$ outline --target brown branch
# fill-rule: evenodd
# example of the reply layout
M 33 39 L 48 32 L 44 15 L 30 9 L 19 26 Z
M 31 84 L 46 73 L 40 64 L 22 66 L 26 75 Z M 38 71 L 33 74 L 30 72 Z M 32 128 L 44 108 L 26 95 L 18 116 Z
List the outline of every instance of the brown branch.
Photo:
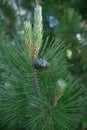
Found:
M 52 108 L 56 106 L 58 102 L 60 97 L 59 96 L 55 96 L 50 106 L 50 108 Z

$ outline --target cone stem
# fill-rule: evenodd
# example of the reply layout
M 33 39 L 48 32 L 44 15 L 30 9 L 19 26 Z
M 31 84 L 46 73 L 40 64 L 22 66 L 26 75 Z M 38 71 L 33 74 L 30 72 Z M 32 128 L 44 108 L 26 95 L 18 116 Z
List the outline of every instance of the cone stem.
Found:
M 35 93 L 37 97 L 41 99 L 41 95 L 39 86 L 38 77 L 38 72 L 35 68 L 33 74 L 33 80 Z

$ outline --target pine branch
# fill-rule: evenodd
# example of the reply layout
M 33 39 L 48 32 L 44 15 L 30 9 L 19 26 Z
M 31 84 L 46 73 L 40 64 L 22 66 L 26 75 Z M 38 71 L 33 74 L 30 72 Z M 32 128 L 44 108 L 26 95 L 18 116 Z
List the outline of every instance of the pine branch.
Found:
M 38 72 L 37 70 L 34 70 L 33 75 L 33 80 L 35 92 L 36 96 L 40 99 L 42 98 L 39 86 L 38 77 L 37 78 Z
M 39 51 L 40 45 L 42 42 L 42 25 L 41 27 L 42 23 L 42 12 L 41 12 L 42 10 L 40 6 L 38 5 L 36 5 L 34 19 L 34 26 L 33 30 L 32 27 L 30 23 L 28 22 L 27 21 L 24 25 L 25 35 L 25 43 L 27 47 L 28 53 L 31 60 L 32 58 L 32 62 L 34 62 L 34 59 L 38 57 L 38 53 Z M 38 76 L 38 71 L 34 69 L 33 76 L 33 80 L 35 92 L 37 97 L 40 98 L 41 98 L 41 95 L 39 85 L 38 78 L 37 74 Z M 36 34 L 40 33 L 39 34 L 39 35 Z M 33 37 L 33 39 L 31 38 Z M 32 45 L 33 43 L 33 47 Z M 33 33 L 33 36 L 32 35 Z
M 57 105 L 59 100 L 63 94 L 63 92 L 65 88 L 65 82 L 61 79 L 60 78 L 57 82 L 56 94 L 55 95 L 51 105 L 51 108 L 55 107 Z
M 35 45 L 37 45 L 40 49 L 40 47 L 42 43 L 43 32 L 41 31 L 43 31 L 42 18 L 42 9 L 40 5 L 36 5 L 34 16 L 34 25 L 33 32 L 33 36 L 34 42 L 33 40 L 34 44 Z M 37 36 L 37 34 L 38 34 L 38 35 Z

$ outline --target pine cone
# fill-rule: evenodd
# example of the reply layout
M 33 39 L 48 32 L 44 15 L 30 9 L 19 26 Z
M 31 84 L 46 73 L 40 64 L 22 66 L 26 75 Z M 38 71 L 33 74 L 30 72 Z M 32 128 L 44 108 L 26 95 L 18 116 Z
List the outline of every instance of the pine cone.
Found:
M 41 70 L 40 69 L 42 70 L 43 69 L 48 69 L 50 66 L 50 64 L 45 60 L 37 58 L 38 59 L 34 59 L 33 64 L 35 69 Z

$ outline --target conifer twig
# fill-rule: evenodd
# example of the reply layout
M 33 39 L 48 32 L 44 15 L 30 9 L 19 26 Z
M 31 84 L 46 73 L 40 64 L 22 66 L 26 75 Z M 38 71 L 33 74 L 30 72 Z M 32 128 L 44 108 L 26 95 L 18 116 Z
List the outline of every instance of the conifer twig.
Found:
M 41 98 L 41 95 L 39 86 L 38 79 L 38 75 L 37 77 L 38 73 L 37 70 L 34 69 L 33 76 L 33 81 L 34 85 L 35 93 L 38 98 Z
M 50 108 L 52 108 L 56 106 L 64 91 L 65 87 L 65 82 L 61 79 L 60 78 L 57 82 L 56 93 L 52 102 Z
M 38 58 L 38 55 L 39 49 L 42 43 L 42 39 L 43 35 L 42 30 L 43 30 L 42 19 L 42 9 L 40 5 L 36 4 L 36 6 L 34 16 L 34 20 L 33 35 L 33 40 L 32 55 L 32 61 L 33 63 L 34 59 Z M 41 98 L 41 96 L 38 80 L 38 72 L 35 68 L 33 74 L 34 86 L 35 92 L 37 97 L 40 98 Z

